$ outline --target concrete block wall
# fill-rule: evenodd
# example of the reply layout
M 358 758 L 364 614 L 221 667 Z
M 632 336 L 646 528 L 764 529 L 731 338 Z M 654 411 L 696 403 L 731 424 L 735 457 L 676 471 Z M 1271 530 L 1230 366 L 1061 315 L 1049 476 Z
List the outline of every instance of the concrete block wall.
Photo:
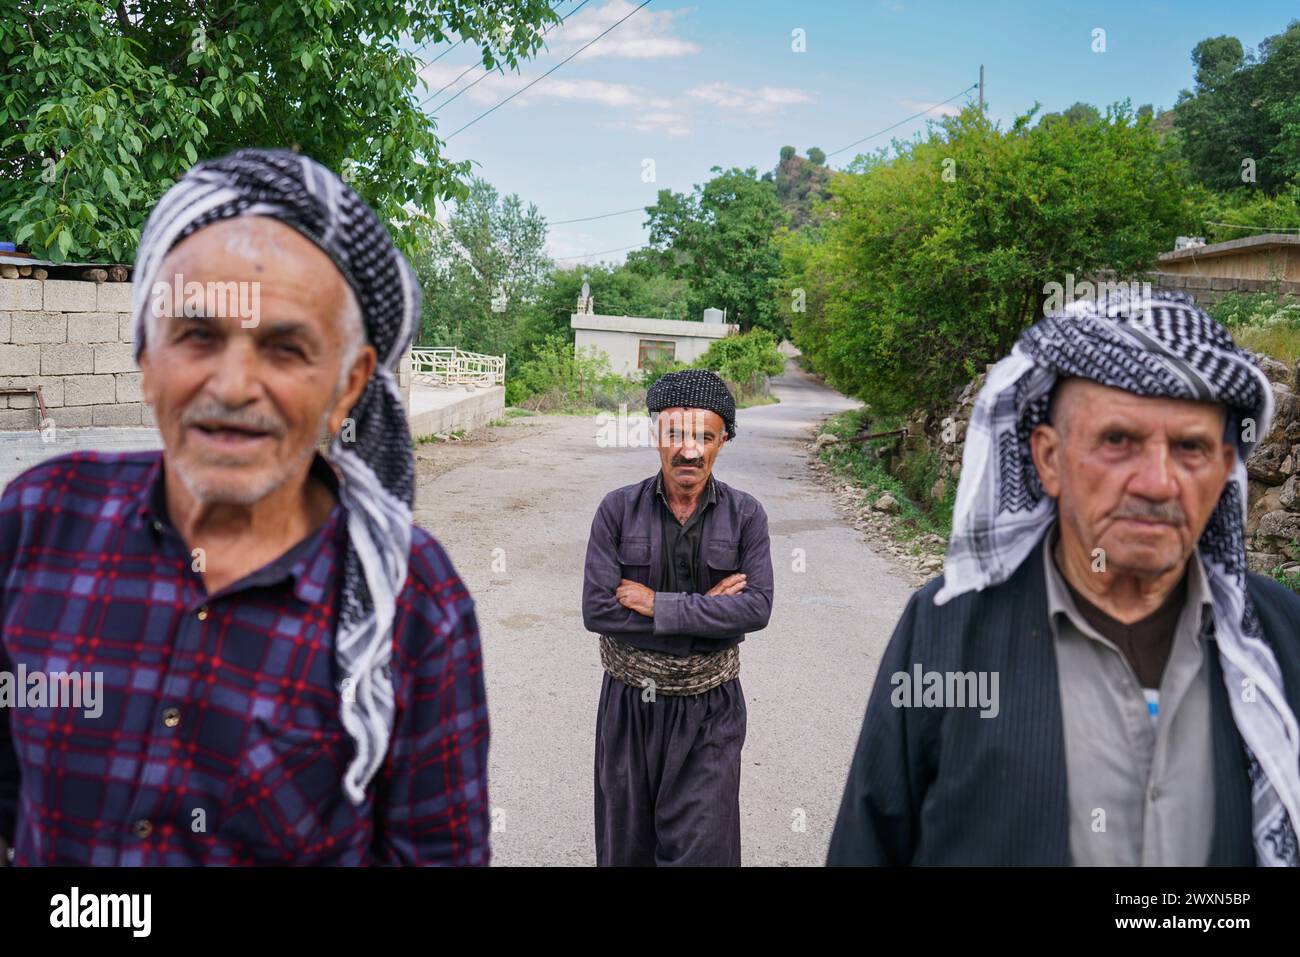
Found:
M 423 411 L 413 411 L 408 402 L 408 415 L 412 437 L 416 438 L 459 431 L 472 431 L 504 417 L 505 403 L 505 390 L 503 386 L 494 386 L 471 392 L 456 391 L 454 400 Z
M 40 386 L 50 416 L 59 428 L 154 425 L 149 409 L 141 403 L 139 373 L 132 356 L 131 331 L 132 283 L 98 283 L 72 280 L 0 279 L 0 388 L 30 388 Z M 39 426 L 39 409 L 34 395 L 0 396 L 0 430 L 31 430 Z
M 1178 290 L 1190 293 L 1202 308 L 1213 306 L 1230 294 L 1247 294 L 1265 292 L 1300 298 L 1300 282 L 1262 280 L 1161 272 L 1152 272 L 1134 276 L 1125 281 L 1149 282 L 1154 290 Z M 1113 272 L 1103 271 L 1092 277 L 1093 281 L 1115 281 Z

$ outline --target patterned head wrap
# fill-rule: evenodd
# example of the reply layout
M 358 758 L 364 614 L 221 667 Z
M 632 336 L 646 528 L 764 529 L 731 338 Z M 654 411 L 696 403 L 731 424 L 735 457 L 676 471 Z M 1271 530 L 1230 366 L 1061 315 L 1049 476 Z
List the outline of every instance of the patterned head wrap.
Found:
M 347 513 L 348 546 L 344 559 L 335 655 L 341 675 L 341 719 L 357 748 L 343 781 L 348 797 L 358 805 L 387 751 L 394 720 L 394 696 L 389 665 L 396 598 L 406 580 L 411 534 L 414 462 L 407 418 L 394 373 L 409 346 L 420 315 L 420 293 L 412 269 L 394 245 L 385 227 L 359 196 L 330 171 L 305 156 L 286 151 L 243 149 L 221 158 L 196 164 L 159 200 L 143 231 L 134 271 L 134 342 L 137 361 L 144 348 L 150 292 L 164 256 L 180 241 L 211 223 L 238 216 L 266 216 L 292 227 L 328 254 L 357 297 L 366 338 L 378 354 L 377 369 L 350 412 L 356 441 L 333 437 L 328 456 L 341 475 L 340 496 Z
M 1300 821 L 1300 727 L 1284 696 L 1281 674 L 1247 595 L 1244 526 L 1247 498 L 1246 461 L 1256 442 L 1244 438 L 1253 419 L 1253 437 L 1267 434 L 1273 411 L 1272 391 L 1257 363 L 1185 293 L 1157 291 L 1151 298 L 1133 295 L 1122 290 L 1097 302 L 1078 301 L 1024 331 L 1010 355 L 994 366 L 976 400 L 966 438 L 943 587 L 935 594 L 935 604 L 1005 581 L 1029 554 L 1056 517 L 1056 504 L 1041 488 L 1029 448 L 1029 435 L 1046 419 L 1051 392 L 1059 377 L 1081 377 L 1142 396 L 1210 401 L 1225 405 L 1238 456 L 1226 486 L 1196 547 L 1207 574 L 1215 611 L 1216 643 L 1235 721 L 1247 748 L 1251 777 L 1254 842 L 1260 864 L 1297 866 L 1295 822 Z M 1254 683 L 1256 701 L 1242 700 L 1246 680 Z
M 650 389 L 647 396 L 648 411 L 653 415 L 669 408 L 701 409 L 715 412 L 724 420 L 728 439 L 735 438 L 735 402 L 723 379 L 713 371 L 701 369 L 688 369 L 665 374 L 657 380 Z

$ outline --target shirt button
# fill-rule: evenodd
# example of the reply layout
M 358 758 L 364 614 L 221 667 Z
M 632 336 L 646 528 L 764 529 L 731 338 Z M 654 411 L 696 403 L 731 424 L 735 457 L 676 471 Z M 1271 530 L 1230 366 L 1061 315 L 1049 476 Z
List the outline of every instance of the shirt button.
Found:
M 156 532 L 162 532 L 163 528 L 162 522 L 158 520 L 154 520 L 152 524 L 153 527 Z
M 200 607 L 196 616 L 200 622 L 206 621 L 209 615 L 208 607 L 206 605 Z
M 166 727 L 171 728 L 175 728 L 180 724 L 181 716 L 179 709 L 172 707 L 166 709 L 163 713 L 163 722 Z
M 1149 800 L 1153 802 L 1157 800 L 1160 796 L 1160 789 L 1157 787 L 1153 787 L 1150 789 Z
M 146 820 L 140 820 L 135 823 L 133 827 L 134 832 L 139 839 L 146 839 L 152 834 L 153 827 L 150 821 Z

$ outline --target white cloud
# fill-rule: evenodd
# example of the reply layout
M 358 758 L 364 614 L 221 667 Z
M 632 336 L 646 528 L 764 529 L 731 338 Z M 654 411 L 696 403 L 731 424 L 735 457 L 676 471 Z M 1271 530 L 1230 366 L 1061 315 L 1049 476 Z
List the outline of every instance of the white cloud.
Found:
M 802 89 L 764 86 L 754 89 L 723 82 L 714 82 L 687 90 L 687 95 L 726 110 L 732 110 L 753 114 L 769 113 L 786 106 L 811 102 L 812 96 Z
M 628 121 L 610 125 L 609 128 L 617 130 L 629 130 L 677 137 L 688 135 L 690 131 L 687 117 L 683 113 L 671 111 L 653 111 L 644 113 Z
M 638 11 L 576 58 L 580 60 L 598 58 L 656 59 L 692 55 L 700 52 L 700 47 L 675 35 L 674 21 L 684 10 L 653 11 L 647 8 Z M 602 6 L 576 14 L 548 38 L 551 51 L 560 55 L 567 55 L 598 36 L 632 11 L 636 5 L 628 0 L 611 0 Z
M 564 79 L 552 74 L 514 99 L 512 105 L 548 98 L 596 102 L 615 107 L 647 106 L 656 101 L 634 87 L 625 84 L 591 80 Z M 433 98 L 426 106 L 433 107 L 447 101 L 460 90 L 466 90 L 462 98 L 480 106 L 492 105 L 521 90 L 541 74 L 492 73 L 484 78 L 483 68 L 477 68 Z M 431 64 L 421 73 L 431 89 L 420 98 L 425 99 L 464 72 L 464 67 Z
M 927 116 L 931 117 L 946 116 L 955 116 L 961 112 L 962 107 L 961 103 L 949 103 L 928 110 Z M 934 105 L 935 100 L 904 99 L 899 101 L 902 107 L 913 113 L 925 110 Z

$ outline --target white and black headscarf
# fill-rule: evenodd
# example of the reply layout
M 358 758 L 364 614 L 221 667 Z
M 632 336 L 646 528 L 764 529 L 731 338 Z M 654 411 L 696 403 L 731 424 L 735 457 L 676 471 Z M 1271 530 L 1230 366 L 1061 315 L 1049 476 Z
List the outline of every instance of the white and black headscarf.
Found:
M 349 798 L 358 805 L 387 752 L 395 715 L 390 659 L 396 599 L 406 579 L 411 536 L 414 464 L 408 421 L 395 375 L 420 319 L 420 290 L 410 265 L 394 245 L 388 231 L 360 197 L 335 174 L 309 158 L 289 151 L 244 149 L 221 158 L 196 164 L 161 198 L 145 225 L 134 269 L 134 342 L 137 361 L 144 347 L 150 293 L 165 255 L 181 240 L 215 221 L 242 216 L 267 216 L 294 228 L 327 254 L 356 294 L 367 342 L 378 352 L 377 369 L 349 414 L 355 426 L 348 442 L 335 435 L 328 456 L 341 475 L 340 496 L 347 513 L 348 547 L 343 560 L 341 600 L 334 652 L 340 675 L 341 719 L 357 749 L 343 781 Z
M 1046 420 L 1051 392 L 1059 377 L 1081 377 L 1138 395 L 1210 401 L 1224 405 L 1239 454 L 1226 486 L 1196 548 L 1209 580 L 1215 612 L 1216 642 L 1234 719 L 1246 746 L 1252 785 L 1253 834 L 1259 864 L 1293 866 L 1298 863 L 1295 823 L 1300 822 L 1300 727 L 1284 696 L 1281 674 L 1247 594 L 1244 525 L 1247 503 L 1246 461 L 1258 439 L 1268 432 L 1273 413 L 1272 389 L 1256 361 L 1185 293 L 1157 291 L 1148 299 L 1123 289 L 1098 301 L 1079 301 L 1025 330 L 1009 355 L 994 366 L 977 397 L 966 437 L 943 588 L 935 595 L 935 604 L 1005 581 L 1027 557 L 1056 517 L 1056 503 L 1041 488 L 1028 445 L 1033 428 Z M 1242 692 L 1253 685 L 1253 697 Z

